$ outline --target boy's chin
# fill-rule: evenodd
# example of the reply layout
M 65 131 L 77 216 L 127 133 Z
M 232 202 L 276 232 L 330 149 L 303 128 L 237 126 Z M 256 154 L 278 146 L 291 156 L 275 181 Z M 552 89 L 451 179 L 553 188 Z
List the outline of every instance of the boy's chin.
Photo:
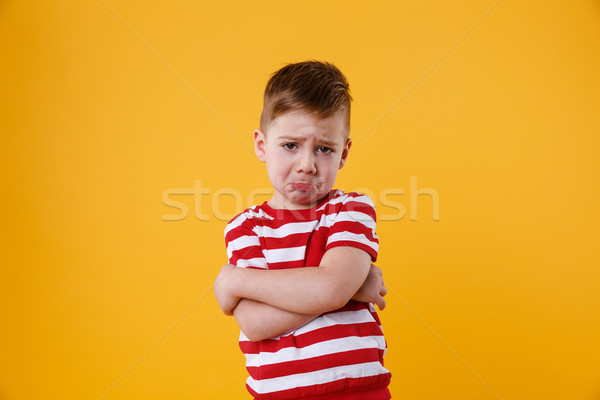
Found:
M 311 208 L 317 205 L 328 193 L 320 193 L 310 192 L 312 193 L 304 192 L 295 193 L 287 199 L 287 204 L 290 209 L 304 209 Z

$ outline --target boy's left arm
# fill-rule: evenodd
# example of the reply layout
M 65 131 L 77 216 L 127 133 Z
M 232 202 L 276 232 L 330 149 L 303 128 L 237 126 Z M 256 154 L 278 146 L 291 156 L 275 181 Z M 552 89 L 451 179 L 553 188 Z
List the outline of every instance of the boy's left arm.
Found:
M 338 246 L 326 251 L 318 268 L 299 268 L 280 270 L 262 270 L 237 268 L 229 264 L 223 266 L 214 287 L 215 295 L 224 313 L 230 315 L 241 298 L 250 299 L 288 311 L 303 314 L 318 314 L 337 309 L 343 306 L 354 296 L 365 281 L 369 273 L 371 264 L 371 256 L 366 251 L 350 246 Z

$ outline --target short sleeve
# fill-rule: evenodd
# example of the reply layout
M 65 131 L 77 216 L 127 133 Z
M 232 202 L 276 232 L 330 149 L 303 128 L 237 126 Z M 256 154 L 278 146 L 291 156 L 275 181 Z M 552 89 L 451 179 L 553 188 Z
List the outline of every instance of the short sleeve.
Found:
M 326 251 L 334 247 L 341 246 L 349 246 L 358 248 L 365 251 L 370 255 L 373 262 L 377 259 L 379 245 L 379 241 L 376 232 L 376 215 L 374 205 L 368 196 L 355 193 L 348 193 L 341 203 L 337 213 L 331 215 L 332 220 L 326 245 Z
M 245 214 L 241 214 L 232 220 L 226 227 L 224 233 L 228 259 L 228 263 L 241 268 L 250 268 L 267 269 L 267 263 L 263 253 L 258 235 L 253 231 L 251 221 Z

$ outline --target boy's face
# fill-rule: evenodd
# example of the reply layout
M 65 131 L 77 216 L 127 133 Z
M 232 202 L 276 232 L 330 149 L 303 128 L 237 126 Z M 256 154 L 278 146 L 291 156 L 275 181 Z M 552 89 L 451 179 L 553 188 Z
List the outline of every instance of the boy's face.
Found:
M 309 112 L 295 110 L 281 115 L 271 121 L 265 133 L 259 130 L 254 131 L 255 151 L 260 161 L 266 162 L 267 171 L 274 190 L 274 197 L 267 202 L 272 207 L 278 209 L 300 209 L 311 208 L 327 195 L 334 185 L 338 170 L 344 166 L 352 142 L 347 136 L 347 130 L 344 113 L 339 113 L 326 118 L 320 118 Z

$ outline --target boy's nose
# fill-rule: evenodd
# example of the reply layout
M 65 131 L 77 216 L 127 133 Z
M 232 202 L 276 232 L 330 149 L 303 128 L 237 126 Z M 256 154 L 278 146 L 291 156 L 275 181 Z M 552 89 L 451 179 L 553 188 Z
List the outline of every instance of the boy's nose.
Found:
M 300 156 L 297 166 L 297 172 L 312 173 L 316 173 L 315 157 L 312 151 L 304 151 Z

